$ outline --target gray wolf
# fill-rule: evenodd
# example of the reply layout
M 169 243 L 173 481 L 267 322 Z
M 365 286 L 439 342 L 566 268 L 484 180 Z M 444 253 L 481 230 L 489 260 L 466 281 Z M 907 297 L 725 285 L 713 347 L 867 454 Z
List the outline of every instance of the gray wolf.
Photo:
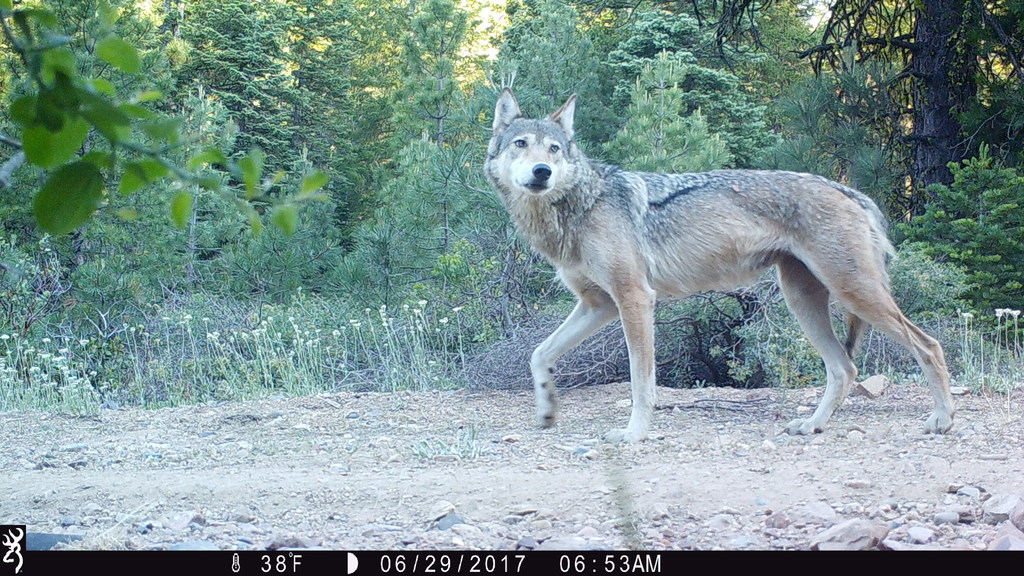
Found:
M 546 119 L 525 119 L 512 92 L 506 87 L 498 98 L 484 170 L 523 237 L 555 266 L 561 279 L 579 300 L 570 315 L 533 353 L 530 361 L 540 426 L 554 424 L 557 402 L 552 370 L 558 358 L 614 319 L 620 318 L 628 350 L 631 378 L 632 412 L 626 429 L 609 431 L 607 440 L 637 442 L 647 437 L 655 401 L 654 309 L 657 297 L 685 297 L 701 291 L 731 289 L 749 282 L 774 265 L 787 305 L 824 361 L 828 381 L 820 404 L 809 418 L 792 420 L 786 428 L 790 434 L 819 433 L 845 398 L 858 372 L 851 359 L 868 323 L 910 350 L 926 376 L 936 407 L 924 425 L 927 433 L 944 433 L 952 426 L 954 411 L 942 346 L 905 317 L 891 296 L 886 265 L 893 252 L 883 214 L 871 199 L 859 192 L 816 175 L 778 171 L 725 170 L 688 174 L 659 174 L 632 172 L 589 160 L 574 140 L 575 94 Z M 829 312 L 830 296 L 846 309 L 847 342 L 841 343 L 832 329 Z

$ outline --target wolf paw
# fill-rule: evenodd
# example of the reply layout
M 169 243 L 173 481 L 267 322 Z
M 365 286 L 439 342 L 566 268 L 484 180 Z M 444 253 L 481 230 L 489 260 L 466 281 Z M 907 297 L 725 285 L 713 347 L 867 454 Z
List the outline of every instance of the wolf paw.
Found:
M 928 434 L 942 434 L 948 431 L 953 426 L 953 416 L 943 411 L 935 411 L 927 420 L 924 427 L 924 432 Z
M 550 428 L 555 424 L 556 420 L 556 415 L 553 411 L 549 413 L 538 413 L 537 418 L 537 422 L 539 427 L 544 428 Z
M 637 443 L 647 438 L 645 434 L 628 429 L 614 429 L 607 432 L 604 436 L 604 440 L 609 443 Z
M 818 424 L 810 418 L 806 419 L 795 419 L 788 424 L 786 428 L 786 432 L 791 435 L 808 435 L 822 432 L 824 429 L 823 425 Z

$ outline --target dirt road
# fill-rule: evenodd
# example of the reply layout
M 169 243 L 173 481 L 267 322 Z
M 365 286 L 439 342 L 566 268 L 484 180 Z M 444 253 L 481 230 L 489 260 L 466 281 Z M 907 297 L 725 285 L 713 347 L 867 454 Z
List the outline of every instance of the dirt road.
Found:
M 358 549 L 526 549 L 530 548 L 801 549 L 817 545 L 826 529 L 857 518 L 884 529 L 882 548 L 984 548 L 1006 538 L 1012 523 L 985 516 L 992 498 L 1024 497 L 1024 389 L 1011 396 L 958 396 L 956 424 L 951 434 L 937 437 L 919 433 L 931 406 L 924 387 L 896 383 L 879 399 L 850 398 L 824 434 L 807 437 L 785 436 L 784 423 L 814 406 L 821 390 L 661 390 L 651 437 L 637 446 L 609 445 L 597 440 L 606 429 L 624 426 L 629 410 L 626 383 L 564 391 L 559 425 L 546 431 L 534 428 L 531 391 L 469 391 L 380 394 L 347 393 L 155 410 L 103 410 L 97 419 L 32 413 L 0 413 L 5 447 L 0 453 L 0 523 L 27 524 L 30 531 L 83 536 L 69 545 L 76 548 L 147 549 L 177 546 L 229 549 L 301 548 Z

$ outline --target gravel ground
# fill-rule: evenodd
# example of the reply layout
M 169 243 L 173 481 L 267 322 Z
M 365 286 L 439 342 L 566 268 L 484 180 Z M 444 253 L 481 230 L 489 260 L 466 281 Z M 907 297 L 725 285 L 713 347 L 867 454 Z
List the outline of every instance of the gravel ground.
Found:
M 532 391 L 345 393 L 153 410 L 104 410 L 95 418 L 20 412 L 0 414 L 6 445 L 0 456 L 0 523 L 27 524 L 30 532 L 82 536 L 60 547 L 95 549 L 208 548 L 254 550 L 288 547 L 338 549 L 803 549 L 819 547 L 986 549 L 1024 547 L 1024 504 L 1024 388 L 1009 396 L 964 395 L 957 397 L 958 418 L 950 435 L 932 436 L 919 432 L 932 402 L 922 385 L 894 384 L 879 398 L 850 397 L 824 433 L 806 438 L 784 435 L 785 423 L 812 410 L 822 390 L 661 389 L 651 436 L 640 445 L 610 445 L 599 440 L 604 431 L 625 425 L 629 411 L 628 383 L 563 390 L 560 422 L 545 431 L 533 426 Z

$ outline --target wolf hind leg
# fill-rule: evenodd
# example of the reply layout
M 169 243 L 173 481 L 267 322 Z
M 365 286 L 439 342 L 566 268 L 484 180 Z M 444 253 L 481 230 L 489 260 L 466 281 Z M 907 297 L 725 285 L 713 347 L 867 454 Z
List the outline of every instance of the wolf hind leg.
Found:
M 809 418 L 792 420 L 787 426 L 787 433 L 795 435 L 803 435 L 821 432 L 837 408 L 841 405 L 857 375 L 857 370 L 844 346 L 837 338 L 832 328 L 829 310 L 829 290 L 801 261 L 789 256 L 778 263 L 779 280 L 787 305 L 798 321 L 805 335 L 822 357 L 827 372 L 827 384 L 822 398 L 816 410 Z
M 616 318 L 618 311 L 612 299 L 604 292 L 592 290 L 581 294 L 575 308 L 557 329 L 534 350 L 530 364 L 534 383 L 538 423 L 542 427 L 549 427 L 554 424 L 557 410 L 557 396 L 553 373 L 555 364 L 560 357 L 578 345 L 601 328 Z
M 879 284 L 872 293 L 847 294 L 842 297 L 849 301 L 854 313 L 910 351 L 921 368 L 928 382 L 935 406 L 934 410 L 925 423 L 924 429 L 926 433 L 941 434 L 946 432 L 952 427 L 955 410 L 950 390 L 950 380 L 942 348 L 940 344 L 905 317 L 887 289 Z

